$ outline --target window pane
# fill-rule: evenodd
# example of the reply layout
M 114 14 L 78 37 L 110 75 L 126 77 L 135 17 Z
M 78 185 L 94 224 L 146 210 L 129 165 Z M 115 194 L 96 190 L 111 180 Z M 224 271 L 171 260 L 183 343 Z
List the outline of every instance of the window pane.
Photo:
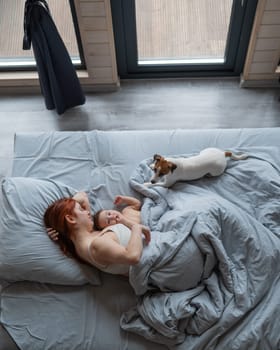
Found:
M 233 0 L 135 0 L 138 59 L 138 64 L 161 64 L 186 63 L 196 61 L 199 63 L 220 62 L 224 61 L 227 38 L 230 21 Z
M 35 66 L 34 56 L 32 50 L 22 50 L 23 32 L 24 8 L 25 1 L 21 0 L 0 0 L 0 68 L 15 66 Z M 61 36 L 74 63 L 80 64 L 81 63 L 73 21 L 70 6 L 68 0 L 48 0 L 48 4 L 53 18 L 57 28 Z

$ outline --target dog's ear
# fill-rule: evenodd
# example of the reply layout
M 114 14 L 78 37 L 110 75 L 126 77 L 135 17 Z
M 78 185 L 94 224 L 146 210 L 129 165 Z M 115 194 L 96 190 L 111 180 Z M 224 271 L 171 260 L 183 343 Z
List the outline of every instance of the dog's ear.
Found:
M 158 154 L 154 154 L 154 159 L 153 157 L 154 161 L 159 161 L 162 157 Z
M 169 162 L 168 166 L 171 172 L 172 173 L 177 167 L 177 165 L 171 162 Z

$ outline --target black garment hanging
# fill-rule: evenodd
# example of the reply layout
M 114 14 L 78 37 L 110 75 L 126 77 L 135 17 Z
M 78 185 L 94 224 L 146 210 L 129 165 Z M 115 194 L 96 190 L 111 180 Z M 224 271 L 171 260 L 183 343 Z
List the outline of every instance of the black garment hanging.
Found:
M 32 44 L 33 49 L 40 81 L 41 90 L 44 97 L 47 109 L 56 109 L 58 114 L 62 114 L 67 109 L 85 103 L 85 97 L 75 70 L 70 57 L 51 16 L 47 2 L 44 0 L 26 0 L 25 4 L 23 50 L 29 50 Z

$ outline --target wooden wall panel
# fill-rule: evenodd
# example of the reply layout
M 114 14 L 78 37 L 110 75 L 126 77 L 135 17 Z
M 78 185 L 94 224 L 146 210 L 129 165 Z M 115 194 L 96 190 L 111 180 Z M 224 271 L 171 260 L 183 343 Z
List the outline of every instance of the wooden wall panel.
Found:
M 82 19 L 83 23 L 83 27 L 85 31 L 92 31 L 107 30 L 107 22 L 106 17 L 94 17 L 94 21 L 92 17 L 83 17 Z
M 272 58 L 270 57 L 274 57 L 275 61 L 277 58 L 277 51 L 275 50 L 256 50 L 253 57 L 253 62 L 267 62 Z
M 103 91 L 108 85 L 108 90 L 115 89 L 119 86 L 119 80 L 117 72 L 115 51 L 113 31 L 111 13 L 110 0 L 75 0 L 77 14 L 84 53 L 88 76 L 88 78 L 82 80 L 83 85 L 85 85 L 90 89 L 91 86 L 94 91 L 98 90 L 98 86 L 101 85 Z
M 279 39 L 280 37 L 280 23 L 279 25 L 273 24 L 262 24 L 259 29 L 258 38 L 275 38 Z
M 81 12 L 81 16 L 84 17 L 104 17 L 106 16 L 105 7 L 104 1 L 100 1 L 98 2 L 80 2 Z
M 87 46 L 88 56 L 106 56 L 110 57 L 110 47 L 109 43 L 98 43 L 94 44 L 88 44 Z
M 272 71 L 275 70 L 275 65 L 273 64 L 274 63 L 269 61 L 267 62 L 253 62 L 250 68 L 250 73 L 253 74 L 271 74 Z
M 267 0 L 266 10 L 269 11 L 280 10 L 280 1 L 278 0 Z
M 280 43 L 280 39 L 267 38 L 263 39 L 259 38 L 261 39 L 257 39 L 255 48 L 255 52 L 260 51 L 271 50 L 275 50 L 277 51 L 279 47 Z
M 280 0 L 259 0 L 257 9 L 253 28 L 246 60 L 242 77 L 242 85 L 246 87 L 246 83 L 253 79 L 256 83 L 259 79 L 260 86 L 266 80 L 270 80 L 275 82 L 275 85 L 278 85 L 278 81 L 279 75 L 276 71 L 280 58 Z
M 278 24 L 279 22 L 280 15 L 280 11 L 265 11 L 262 20 L 262 24 L 265 25 L 265 24 L 268 25 Z

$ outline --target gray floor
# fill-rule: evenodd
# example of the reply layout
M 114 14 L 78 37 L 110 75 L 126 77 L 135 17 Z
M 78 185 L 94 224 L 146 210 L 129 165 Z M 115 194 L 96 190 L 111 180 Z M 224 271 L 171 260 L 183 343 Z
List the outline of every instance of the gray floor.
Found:
M 280 127 L 280 89 L 240 89 L 239 84 L 239 79 L 230 79 L 207 79 L 155 80 L 121 81 L 121 87 L 118 91 L 110 93 L 87 94 L 87 100 L 85 105 L 68 111 L 63 116 L 59 116 L 53 111 L 49 111 L 45 109 L 44 101 L 41 95 L 34 95 L 0 96 L 0 177 L 10 174 L 13 151 L 13 143 L 14 133 L 25 132 L 79 130 L 144 129 L 205 128 L 219 128 Z

